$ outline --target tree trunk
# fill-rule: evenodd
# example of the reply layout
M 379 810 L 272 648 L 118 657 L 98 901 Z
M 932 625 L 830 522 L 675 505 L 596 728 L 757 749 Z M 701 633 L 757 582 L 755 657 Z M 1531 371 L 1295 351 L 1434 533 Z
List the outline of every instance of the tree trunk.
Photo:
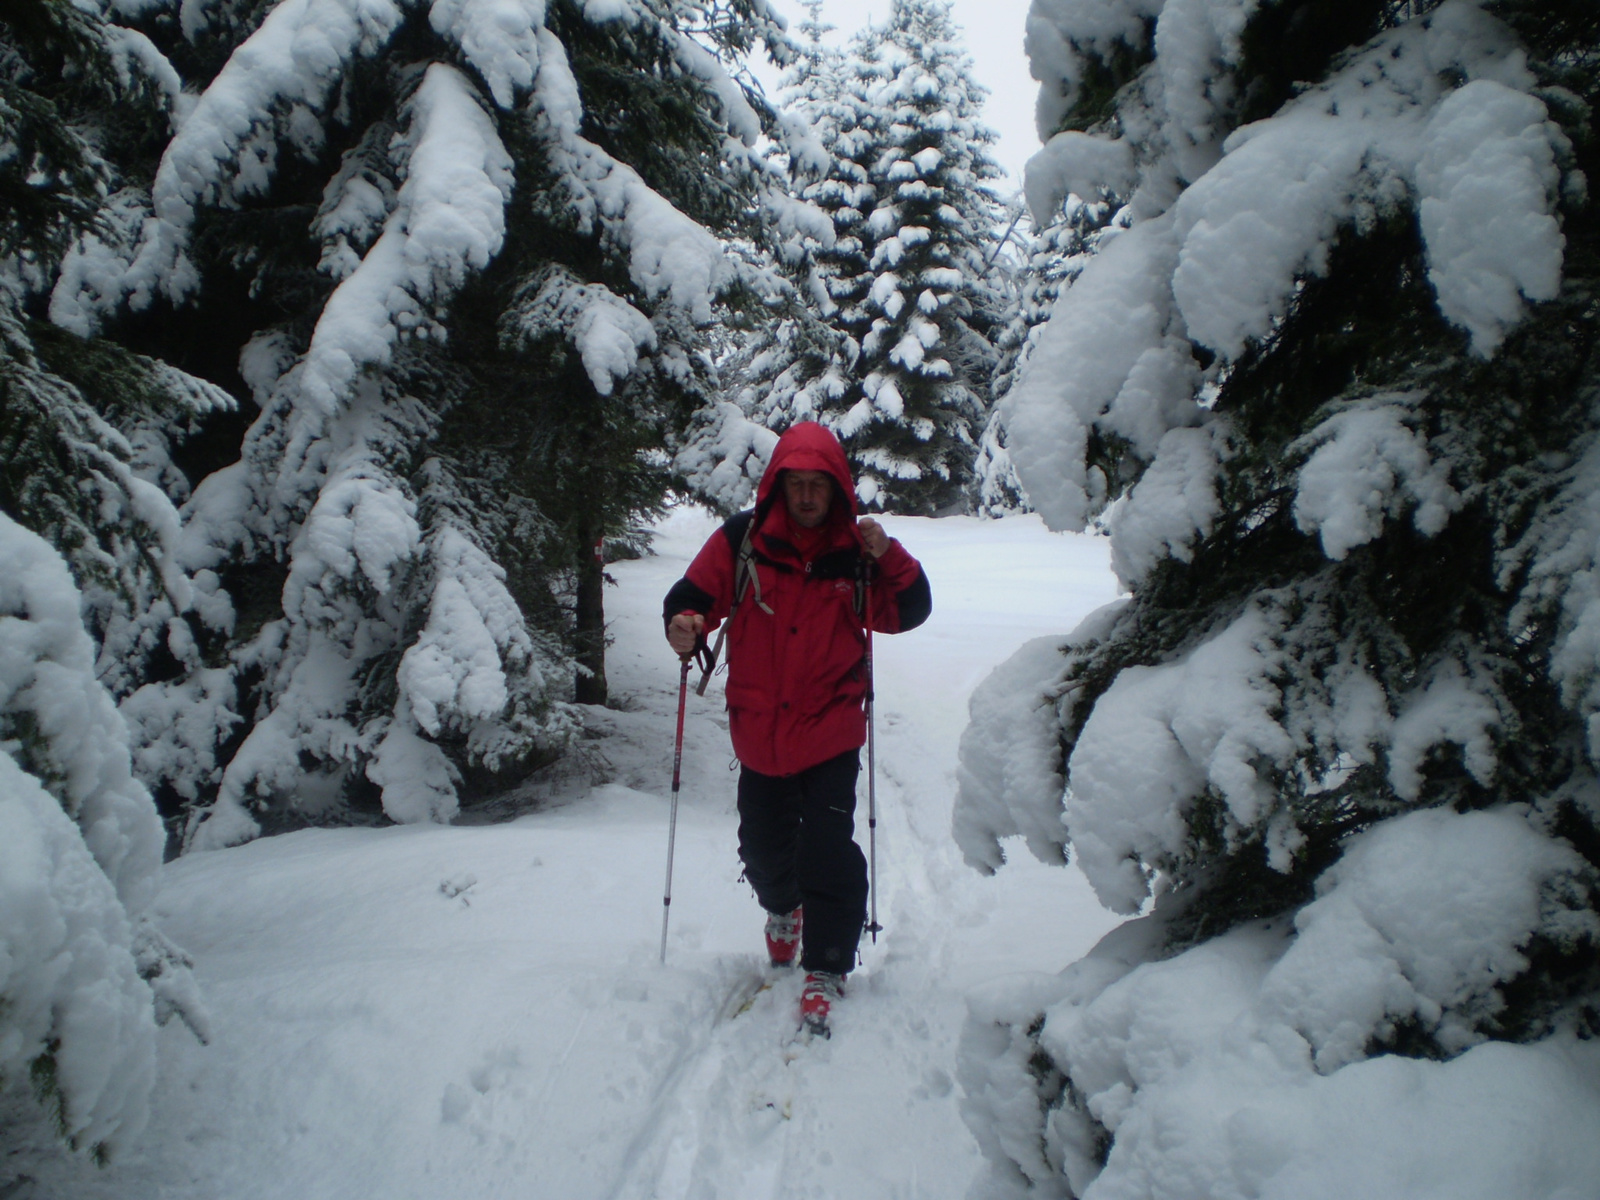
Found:
M 605 704 L 608 693 L 605 668 L 604 568 L 601 537 L 598 531 L 586 529 L 579 562 L 576 593 L 575 636 L 576 658 L 580 668 L 575 681 L 575 701 L 585 704 Z

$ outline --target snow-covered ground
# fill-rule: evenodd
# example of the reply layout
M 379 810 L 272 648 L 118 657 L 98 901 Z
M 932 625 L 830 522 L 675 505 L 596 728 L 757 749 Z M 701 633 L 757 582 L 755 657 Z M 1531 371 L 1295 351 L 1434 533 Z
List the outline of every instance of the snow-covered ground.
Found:
M 919 631 L 878 641 L 879 942 L 867 943 L 831 1039 L 786 1062 L 782 1044 L 793 1029 L 799 980 L 786 977 L 738 1016 L 731 1012 L 759 972 L 761 912 L 737 875 L 733 781 L 720 679 L 689 705 L 668 964 L 658 965 L 677 667 L 660 634 L 659 599 L 716 523 L 701 510 L 680 509 L 662 524 L 654 558 L 612 566 L 610 679 L 617 706 L 588 716 L 608 781 L 506 824 L 311 830 L 187 857 L 167 867 L 156 913 L 168 935 L 193 954 L 214 1022 L 213 1044 L 202 1048 L 177 1022 L 162 1031 L 156 1116 L 138 1151 L 107 1170 L 59 1160 L 29 1167 L 34 1180 L 13 1196 L 245 1200 L 250 1197 L 456 1198 L 815 1197 L 827 1200 L 962 1197 L 980 1167 L 977 1145 L 959 1117 L 954 1065 L 966 990 L 1011 970 L 1056 971 L 1085 952 L 1113 923 L 1076 870 L 1042 867 L 1021 851 L 992 879 L 965 868 L 949 834 L 958 744 L 972 687 L 1027 639 L 1067 629 L 1114 594 L 1103 540 L 1048 534 L 1032 516 L 997 521 L 890 519 L 885 523 L 927 566 L 935 614 Z

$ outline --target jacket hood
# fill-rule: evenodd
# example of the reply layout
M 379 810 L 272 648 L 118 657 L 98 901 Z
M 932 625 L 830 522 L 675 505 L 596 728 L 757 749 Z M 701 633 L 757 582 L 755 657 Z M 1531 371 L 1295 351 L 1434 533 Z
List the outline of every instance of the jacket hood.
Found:
M 817 422 L 802 422 L 791 427 L 779 439 L 760 482 L 757 494 L 757 512 L 767 512 L 775 499 L 778 476 L 784 470 L 818 470 L 827 472 L 836 482 L 847 507 L 846 515 L 853 527 L 858 512 L 855 490 L 844 451 L 836 436 L 827 428 Z M 837 518 L 837 509 L 830 520 Z

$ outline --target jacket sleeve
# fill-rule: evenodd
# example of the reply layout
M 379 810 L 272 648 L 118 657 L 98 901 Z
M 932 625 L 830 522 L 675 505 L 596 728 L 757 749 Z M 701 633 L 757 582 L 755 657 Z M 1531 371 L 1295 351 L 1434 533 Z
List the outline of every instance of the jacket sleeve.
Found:
M 669 625 L 673 616 L 686 611 L 699 613 L 706 617 L 706 631 L 711 631 L 725 618 L 731 605 L 734 574 L 734 554 L 724 530 L 718 530 L 705 544 L 691 564 L 687 572 L 666 594 L 663 610 L 664 626 Z
M 920 564 L 897 539 L 891 539 L 889 548 L 876 562 L 876 576 L 871 590 L 870 619 L 872 629 L 877 632 L 894 633 L 910 630 L 922 624 L 931 613 L 932 605 L 930 584 Z

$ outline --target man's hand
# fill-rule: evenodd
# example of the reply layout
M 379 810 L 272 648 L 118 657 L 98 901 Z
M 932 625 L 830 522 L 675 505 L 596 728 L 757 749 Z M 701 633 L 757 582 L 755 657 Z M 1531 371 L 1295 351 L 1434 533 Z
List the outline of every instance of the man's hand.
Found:
M 890 539 L 887 533 L 875 519 L 867 516 L 859 521 L 858 528 L 866 548 L 875 559 L 880 557 L 889 549 Z
M 703 615 L 697 613 L 685 612 L 676 615 L 672 618 L 667 631 L 667 639 L 672 649 L 681 657 L 687 657 L 693 653 L 704 631 L 705 619 Z

